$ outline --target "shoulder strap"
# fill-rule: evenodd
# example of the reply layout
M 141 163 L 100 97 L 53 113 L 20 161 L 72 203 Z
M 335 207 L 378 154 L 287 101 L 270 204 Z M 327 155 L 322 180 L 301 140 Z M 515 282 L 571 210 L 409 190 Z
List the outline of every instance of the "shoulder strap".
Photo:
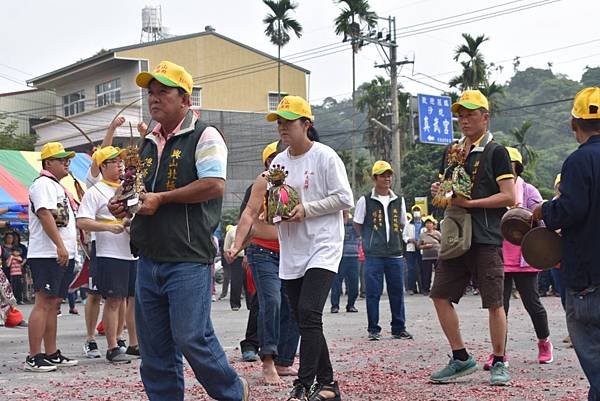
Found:
M 483 151 L 478 159 L 479 163 L 473 182 L 473 187 L 477 187 L 477 186 L 481 180 L 481 174 L 482 168 L 484 164 L 487 159 L 488 154 L 492 153 L 500 145 L 492 140 L 485 146 Z

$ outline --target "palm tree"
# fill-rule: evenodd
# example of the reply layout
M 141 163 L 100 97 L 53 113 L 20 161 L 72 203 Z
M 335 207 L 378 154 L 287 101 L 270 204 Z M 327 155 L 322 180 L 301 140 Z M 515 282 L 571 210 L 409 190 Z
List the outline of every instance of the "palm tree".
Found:
M 494 81 L 488 83 L 483 87 L 479 88 L 483 95 L 484 95 L 488 98 L 490 109 L 493 113 L 498 108 L 499 102 L 499 98 L 505 95 L 503 86 L 498 84 Z
M 360 22 L 365 23 L 368 28 L 372 28 L 376 25 L 377 19 L 376 13 L 370 10 L 370 6 L 367 0 L 333 0 L 339 5 L 345 6 L 334 20 L 336 35 L 344 35 L 344 42 L 349 37 L 351 38 L 350 42 L 352 47 L 352 90 L 353 110 L 352 155 L 354 161 L 355 157 L 354 134 L 356 124 L 355 121 L 355 93 L 356 89 L 355 76 L 355 55 L 360 48 L 358 41 L 356 40 L 360 35 L 361 30 L 360 26 Z M 352 188 L 356 189 L 356 178 L 355 163 L 352 163 L 352 170 L 351 179 Z
M 457 87 L 461 90 L 476 89 L 487 86 L 487 65 L 481 52 L 480 47 L 484 42 L 490 39 L 483 34 L 474 38 L 469 34 L 463 32 L 462 37 L 465 39 L 466 43 L 459 46 L 455 49 L 454 61 L 460 61 L 463 70 L 462 74 L 451 79 L 449 83 L 450 87 Z M 463 61 L 459 60 L 464 56 L 468 58 Z
M 523 158 L 523 165 L 526 166 L 529 164 L 535 165 L 538 156 L 536 151 L 534 150 L 532 146 L 527 143 L 527 134 L 532 125 L 532 121 L 524 121 L 520 128 L 512 128 L 509 132 L 514 138 L 516 142 L 514 145 L 520 152 Z
M 278 99 L 281 99 L 281 81 L 280 77 L 281 55 L 281 48 L 289 42 L 290 38 L 289 31 L 291 30 L 299 39 L 302 34 L 302 26 L 298 21 L 290 17 L 288 13 L 296 9 L 299 4 L 293 3 L 289 0 L 263 0 L 263 3 L 269 7 L 272 12 L 266 15 L 263 21 L 267 26 L 264 32 L 269 38 L 272 43 L 278 46 Z
M 353 95 L 354 97 L 355 85 L 355 55 L 360 48 L 356 39 L 361 33 L 360 22 L 365 23 L 368 28 L 372 28 L 376 25 L 377 17 L 376 13 L 370 10 L 370 6 L 367 0 L 334 0 L 338 4 L 347 6 L 342 9 L 340 14 L 334 19 L 335 27 L 335 31 L 336 35 L 344 35 L 344 42 L 349 36 L 351 39 L 352 53 L 353 87 Z

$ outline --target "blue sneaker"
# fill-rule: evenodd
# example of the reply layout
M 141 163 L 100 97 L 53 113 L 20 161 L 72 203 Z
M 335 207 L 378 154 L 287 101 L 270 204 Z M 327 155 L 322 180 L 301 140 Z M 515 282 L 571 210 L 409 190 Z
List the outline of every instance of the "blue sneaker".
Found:
M 475 359 L 471 356 L 465 361 L 461 361 L 450 357 L 450 360 L 447 366 L 442 369 L 432 373 L 430 377 L 430 381 L 437 383 L 446 383 L 450 381 L 459 377 L 468 375 L 475 372 L 477 369 L 477 365 Z
M 259 359 L 258 355 L 255 351 L 251 350 L 247 350 L 249 351 L 244 351 L 242 354 L 242 360 L 245 362 L 254 362 L 258 360 Z
M 504 386 L 508 384 L 510 380 L 510 377 L 508 371 L 508 367 L 502 362 L 497 362 L 491 366 L 490 371 L 491 375 L 490 380 L 490 384 L 493 386 Z

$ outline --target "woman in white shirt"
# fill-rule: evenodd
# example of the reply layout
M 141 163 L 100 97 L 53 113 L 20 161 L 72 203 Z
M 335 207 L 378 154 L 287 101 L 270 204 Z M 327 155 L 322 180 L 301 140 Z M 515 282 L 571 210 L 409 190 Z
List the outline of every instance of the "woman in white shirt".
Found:
M 333 371 L 329 357 L 329 352 L 322 328 L 322 314 L 326 300 L 342 256 L 344 233 L 342 210 L 352 208 L 353 199 L 344 164 L 334 150 L 318 142 L 318 135 L 313 126 L 314 119 L 309 105 L 303 98 L 296 96 L 286 96 L 281 101 L 276 112 L 267 115 L 268 121 L 277 121 L 279 134 L 282 142 L 289 147 L 274 159 L 271 166 L 280 165 L 288 172 L 286 184 L 298 191 L 300 203 L 290 211 L 289 217 L 278 224 L 278 233 L 280 244 L 280 257 L 279 274 L 298 323 L 301 335 L 299 372 L 288 401 L 305 400 L 313 401 L 330 400 L 337 401 L 341 400 L 338 384 L 333 379 Z M 317 385 L 310 391 L 316 378 Z

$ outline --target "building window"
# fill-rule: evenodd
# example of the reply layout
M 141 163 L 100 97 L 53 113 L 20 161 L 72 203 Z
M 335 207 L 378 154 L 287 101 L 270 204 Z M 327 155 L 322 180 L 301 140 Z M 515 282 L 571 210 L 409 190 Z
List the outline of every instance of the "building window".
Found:
M 121 87 L 119 78 L 97 85 L 96 86 L 96 106 L 99 107 L 110 104 L 120 102 L 120 91 Z
M 268 94 L 268 111 L 274 111 L 276 110 L 280 100 L 278 93 L 271 92 L 269 93 Z M 289 94 L 281 92 L 280 97 L 282 98 L 288 95 Z
M 80 113 L 85 111 L 85 94 L 84 90 L 83 90 L 67 95 L 63 95 L 63 108 L 64 116 L 70 116 L 75 114 Z
M 192 103 L 192 107 L 196 108 L 200 108 L 202 103 L 201 100 L 202 100 L 201 95 L 201 88 L 199 87 L 193 87 L 192 92 L 191 99 Z

